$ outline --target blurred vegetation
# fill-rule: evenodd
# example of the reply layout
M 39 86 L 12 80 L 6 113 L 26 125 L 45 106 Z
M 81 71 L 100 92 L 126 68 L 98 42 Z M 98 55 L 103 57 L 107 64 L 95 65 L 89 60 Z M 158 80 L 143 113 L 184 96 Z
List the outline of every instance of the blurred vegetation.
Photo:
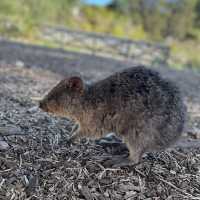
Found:
M 54 25 L 63 25 L 74 29 L 104 33 L 120 37 L 130 38 L 136 40 L 140 40 L 161 42 L 170 46 L 172 51 L 172 59 L 169 64 L 179 68 L 184 66 L 195 67 L 200 67 L 200 0 L 113 0 L 107 7 L 98 7 L 86 5 L 80 0 L 11 0 L 0 0 L 0 35 L 11 38 L 25 40 L 38 43 L 39 42 L 47 44 L 46 42 L 39 39 L 39 29 L 43 24 Z

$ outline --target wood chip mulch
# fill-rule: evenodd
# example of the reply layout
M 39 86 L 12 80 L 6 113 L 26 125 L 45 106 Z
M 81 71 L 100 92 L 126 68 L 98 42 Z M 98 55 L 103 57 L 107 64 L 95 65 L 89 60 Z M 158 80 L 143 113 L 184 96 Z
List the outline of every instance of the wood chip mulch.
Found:
M 191 148 L 190 150 L 181 148 L 172 149 L 167 151 L 145 155 L 143 161 L 138 165 L 118 168 L 114 167 L 109 162 L 109 158 L 120 156 L 122 152 L 103 147 L 86 138 L 76 141 L 70 140 L 75 124 L 69 120 L 48 115 L 37 108 L 37 104 L 32 97 L 41 96 L 48 89 L 57 82 L 60 77 L 52 73 L 38 69 L 34 70 L 15 66 L 0 66 L 0 141 L 6 142 L 9 146 L 4 150 L 0 150 L 0 199 L 5 200 L 81 200 L 107 200 L 111 199 L 116 200 L 124 200 L 141 199 L 152 200 L 165 199 L 169 200 L 178 199 L 200 199 L 200 148 Z

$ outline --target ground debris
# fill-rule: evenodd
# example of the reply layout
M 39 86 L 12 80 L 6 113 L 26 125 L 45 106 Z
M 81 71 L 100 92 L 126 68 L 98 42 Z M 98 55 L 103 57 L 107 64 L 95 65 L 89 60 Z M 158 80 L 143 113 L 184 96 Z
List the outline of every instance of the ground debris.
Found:
M 31 97 L 36 96 L 41 96 L 58 81 L 59 76 L 49 72 L 40 70 L 27 69 L 22 66 L 9 66 L 0 68 L 0 92 L 1 96 L 0 101 L 0 119 L 1 123 L 0 127 L 4 127 L 4 131 L 0 132 L 1 137 L 0 142 L 6 142 L 10 147 L 5 151 L 0 151 L 0 199 L 25 200 L 82 200 L 86 199 L 91 200 L 126 200 L 143 199 L 147 200 L 156 199 L 165 199 L 169 200 L 176 199 L 200 199 L 200 149 L 198 145 L 188 151 L 179 146 L 174 149 L 158 153 L 148 154 L 144 157 L 142 163 L 135 166 L 113 167 L 111 160 L 115 158 L 117 159 L 124 156 L 123 148 L 115 149 L 116 148 L 108 149 L 106 145 L 97 145 L 95 141 L 84 138 L 80 140 L 72 140 L 71 137 L 76 129 L 76 125 L 72 122 L 65 118 L 58 118 L 47 114 L 38 109 L 37 104 Z M 5 129 L 5 127 L 14 127 L 11 129 Z
M 20 127 L 15 126 L 11 125 L 13 126 L 10 125 L 6 125 L 8 126 L 0 127 L 0 136 L 6 136 L 19 135 L 23 135 L 26 134 L 22 132 L 20 128 Z
M 195 127 L 192 129 L 188 130 L 187 134 L 191 137 L 195 139 L 200 139 L 200 128 Z
M 0 151 L 5 151 L 9 149 L 9 146 L 7 142 L 3 141 L 0 140 Z

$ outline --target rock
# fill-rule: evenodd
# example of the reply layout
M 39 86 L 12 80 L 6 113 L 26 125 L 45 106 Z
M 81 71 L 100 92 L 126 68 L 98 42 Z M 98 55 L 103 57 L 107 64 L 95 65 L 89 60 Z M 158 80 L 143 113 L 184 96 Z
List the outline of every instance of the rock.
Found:
M 21 129 L 22 128 L 20 128 L 16 126 L 11 125 L 7 125 L 7 126 L 0 127 L 0 136 L 4 136 L 19 135 L 24 135 L 24 134 Z
M 35 107 L 32 107 L 26 111 L 29 113 L 36 113 L 38 109 L 38 106 L 33 106 Z
M 107 153 L 115 155 L 123 155 L 128 153 L 129 151 L 126 145 L 121 139 L 117 137 L 115 133 L 110 133 L 101 138 L 95 140 L 95 142 L 96 144 L 101 146 L 105 149 Z
M 19 67 L 24 67 L 25 65 L 23 61 L 19 60 L 16 61 L 16 66 Z
M 1 141 L 0 139 L 0 151 L 5 151 L 9 149 L 9 147 L 8 143 L 4 142 L 6 141 Z
M 107 133 L 109 134 L 105 135 L 106 136 L 99 139 L 97 139 L 95 140 L 96 144 L 101 145 L 106 145 L 117 144 L 117 145 L 122 143 L 122 140 L 121 139 L 117 137 L 115 133 Z
M 90 191 L 88 187 L 86 186 L 80 186 L 79 184 L 80 191 L 85 198 L 85 199 L 89 200 L 93 200 L 94 199 L 93 196 Z

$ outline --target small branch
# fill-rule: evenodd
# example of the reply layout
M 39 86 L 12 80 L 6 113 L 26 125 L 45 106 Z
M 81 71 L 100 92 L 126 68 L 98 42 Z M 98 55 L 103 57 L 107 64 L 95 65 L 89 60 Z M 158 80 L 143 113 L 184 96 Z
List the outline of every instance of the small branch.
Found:
M 200 197 L 196 197 L 189 193 L 188 193 L 185 191 L 177 187 L 173 184 L 159 177 L 158 179 L 164 183 L 175 189 L 177 191 L 185 195 L 191 199 L 196 200 L 200 200 Z

